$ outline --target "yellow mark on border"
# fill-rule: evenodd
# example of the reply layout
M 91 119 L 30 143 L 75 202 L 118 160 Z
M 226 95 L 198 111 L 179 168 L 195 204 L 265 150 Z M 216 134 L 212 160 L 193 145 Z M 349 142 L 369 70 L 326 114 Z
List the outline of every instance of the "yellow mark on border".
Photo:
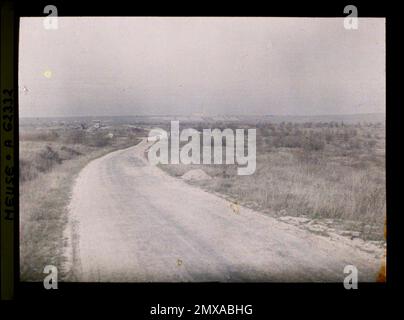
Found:
M 385 253 L 382 264 L 379 271 L 376 281 L 379 282 L 386 282 L 386 255 Z M 387 239 L 387 219 L 385 220 L 384 231 L 384 237 L 386 241 Z
M 43 77 L 50 79 L 52 76 L 52 71 L 50 70 L 46 70 L 47 71 L 44 71 L 43 75 L 45 76 Z

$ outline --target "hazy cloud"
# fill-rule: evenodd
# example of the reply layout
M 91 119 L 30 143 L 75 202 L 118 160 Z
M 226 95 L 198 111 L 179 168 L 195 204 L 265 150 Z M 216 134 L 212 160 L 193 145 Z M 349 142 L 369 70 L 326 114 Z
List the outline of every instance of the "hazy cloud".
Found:
M 322 19 L 302 18 L 115 18 L 59 18 L 59 30 L 44 30 L 41 18 L 22 18 L 20 29 L 20 58 L 19 75 L 21 116 L 115 115 L 160 114 L 290 114 L 295 115 L 318 114 L 339 114 L 385 112 L 385 19 L 359 19 L 359 30 L 345 30 L 342 18 Z

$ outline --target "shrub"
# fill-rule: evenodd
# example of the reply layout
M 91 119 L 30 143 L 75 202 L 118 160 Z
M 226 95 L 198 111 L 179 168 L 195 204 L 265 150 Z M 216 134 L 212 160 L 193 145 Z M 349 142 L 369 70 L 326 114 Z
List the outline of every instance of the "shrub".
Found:
M 45 172 L 50 170 L 54 165 L 59 164 L 62 162 L 62 161 L 58 153 L 51 148 L 50 146 L 46 146 L 45 150 L 44 150 L 39 153 L 39 160 L 36 165 L 37 169 L 41 172 Z
M 310 134 L 305 140 L 303 144 L 303 148 L 308 151 L 318 151 L 323 150 L 325 146 L 325 142 L 323 138 L 321 136 L 317 136 L 314 134 Z
M 38 171 L 35 166 L 32 162 L 24 159 L 20 159 L 19 164 L 19 178 L 21 182 L 23 182 L 28 181 L 33 179 L 38 175 Z
M 348 148 L 352 150 L 357 150 L 361 149 L 362 145 L 359 139 L 352 139 L 349 141 Z
M 368 140 L 366 143 L 367 147 L 372 148 L 377 144 L 377 140 L 371 139 L 373 140 Z
M 65 143 L 70 144 L 85 144 L 86 138 L 85 132 L 81 130 L 73 130 L 68 132 L 67 132 L 63 139 Z
M 98 134 L 90 135 L 92 136 L 88 137 L 88 145 L 95 147 L 103 147 L 109 144 L 110 143 L 110 139 L 106 136 L 100 133 L 96 133 Z

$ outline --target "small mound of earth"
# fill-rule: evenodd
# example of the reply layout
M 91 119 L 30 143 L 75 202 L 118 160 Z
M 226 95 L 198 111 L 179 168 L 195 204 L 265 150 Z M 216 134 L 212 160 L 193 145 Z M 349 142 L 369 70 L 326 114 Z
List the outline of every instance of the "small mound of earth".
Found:
M 183 175 L 182 174 L 182 179 L 187 180 L 192 180 L 196 181 L 205 180 L 211 179 L 211 177 L 202 170 L 200 169 L 194 169 L 187 172 Z

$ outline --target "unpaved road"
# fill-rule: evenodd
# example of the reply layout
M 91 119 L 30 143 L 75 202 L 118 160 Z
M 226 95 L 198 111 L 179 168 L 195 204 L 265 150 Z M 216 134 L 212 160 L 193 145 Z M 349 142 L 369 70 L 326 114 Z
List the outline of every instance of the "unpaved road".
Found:
M 148 164 L 143 154 L 149 142 L 143 141 L 137 146 L 111 153 L 90 163 L 81 171 L 74 187 L 70 208 L 69 232 L 71 236 L 72 250 L 69 258 L 75 281 L 110 281 L 137 282 L 162 281 L 166 282 L 213 281 L 343 281 L 344 276 L 343 269 L 347 264 L 355 265 L 359 271 L 359 281 L 375 281 L 381 262 L 373 255 L 357 249 L 350 245 L 349 241 L 334 241 L 245 208 L 235 211 L 230 202 L 171 177 L 158 168 Z

